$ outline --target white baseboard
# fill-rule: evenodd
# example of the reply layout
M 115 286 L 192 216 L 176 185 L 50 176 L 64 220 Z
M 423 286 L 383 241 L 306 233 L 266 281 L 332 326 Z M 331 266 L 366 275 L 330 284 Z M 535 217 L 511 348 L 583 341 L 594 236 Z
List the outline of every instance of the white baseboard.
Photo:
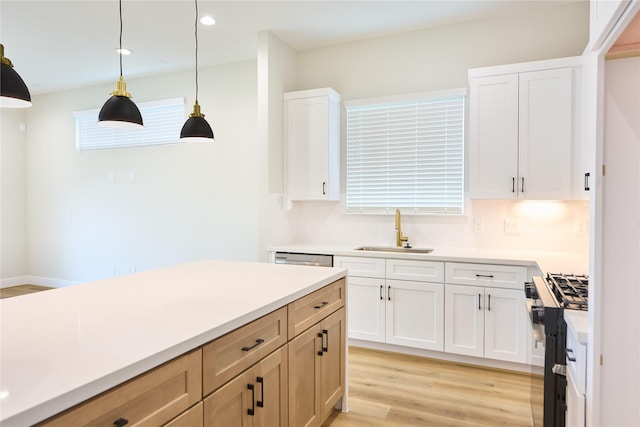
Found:
M 83 282 L 64 280 L 44 277 L 38 276 L 26 276 L 30 281 L 26 283 L 43 286 L 55 287 L 57 288 L 70 286 L 78 284 Z
M 519 372 L 534 373 L 539 374 L 543 368 L 524 364 L 460 355 L 450 353 L 420 349 L 413 348 L 382 343 L 372 342 L 350 338 L 347 343 L 353 346 L 385 351 L 407 354 L 461 363 L 488 367 L 502 369 Z
M 0 288 L 4 288 L 19 285 L 30 283 L 26 280 L 28 280 L 28 276 L 18 276 L 16 277 L 6 278 L 0 279 Z
M 58 288 L 63 287 L 75 285 L 81 283 L 81 282 L 57 279 L 38 276 L 18 276 L 10 278 L 0 279 L 0 288 L 28 284 Z

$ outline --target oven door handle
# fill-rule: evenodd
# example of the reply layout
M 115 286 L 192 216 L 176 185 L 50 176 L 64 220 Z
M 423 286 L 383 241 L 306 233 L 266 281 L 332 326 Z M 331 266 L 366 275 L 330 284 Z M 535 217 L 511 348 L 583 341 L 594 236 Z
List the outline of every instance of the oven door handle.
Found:
M 566 376 L 567 374 L 566 369 L 566 365 L 560 364 L 554 364 L 552 368 L 552 372 L 555 374 L 563 376 Z

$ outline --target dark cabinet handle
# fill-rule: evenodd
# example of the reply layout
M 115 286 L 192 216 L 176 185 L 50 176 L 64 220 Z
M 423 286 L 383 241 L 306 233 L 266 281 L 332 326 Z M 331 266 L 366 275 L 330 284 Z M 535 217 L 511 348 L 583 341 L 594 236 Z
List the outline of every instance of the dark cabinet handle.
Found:
M 251 350 L 259 345 L 264 342 L 264 339 L 258 338 L 252 346 L 246 346 L 242 348 L 242 351 L 247 351 L 247 352 Z
M 586 191 L 590 191 L 589 183 L 590 173 L 588 172 L 584 174 L 585 178 L 584 179 L 584 190 Z
M 576 361 L 576 358 L 569 355 L 569 353 L 573 353 L 573 350 L 569 348 L 566 349 L 567 354 L 566 356 L 569 361 L 574 362 Z
M 128 420 L 124 418 L 120 418 L 115 421 L 114 421 L 113 425 L 117 427 L 121 427 L 126 425 L 127 423 L 128 425 Z
M 481 310 L 481 295 L 479 292 L 478 297 L 478 310 Z
M 326 344 L 325 346 L 324 339 L 323 337 L 323 348 L 322 346 L 323 352 L 328 352 L 329 335 L 327 329 L 323 329 L 322 334 L 323 332 L 323 336 L 326 336 Z
M 328 301 L 325 301 L 320 304 L 321 305 L 314 306 L 315 309 L 319 309 L 326 305 L 330 304 L 329 303 Z
M 264 407 L 264 378 L 262 377 L 257 377 L 256 380 L 260 385 L 261 387 L 261 400 L 257 401 L 257 403 L 256 403 L 258 407 Z
M 252 384 L 247 384 L 247 388 L 249 391 L 250 389 L 252 394 L 251 403 L 252 407 L 247 409 L 248 415 L 253 416 L 255 415 L 255 392 L 254 385 Z
M 383 285 L 380 285 L 380 300 L 383 300 Z
M 490 311 L 491 311 L 491 296 L 489 293 L 488 298 L 488 306 L 487 310 Z
M 525 191 L 525 187 L 524 182 L 525 184 L 525 179 L 523 176 L 521 179 L 521 192 L 524 193 Z
M 324 195 L 326 195 L 326 182 L 323 182 L 322 186 L 323 184 L 323 188 L 322 193 Z
M 494 278 L 494 275 L 488 275 L 476 274 L 476 277 L 481 278 Z
M 319 332 L 317 334 L 318 339 L 319 338 L 321 338 L 321 350 L 317 352 L 318 357 L 319 356 L 323 356 L 323 347 L 324 343 L 323 338 L 323 334 Z
M 391 299 L 391 286 L 388 286 L 388 291 L 387 289 L 388 297 L 389 302 Z
M 515 193 L 515 177 L 512 177 L 512 193 Z

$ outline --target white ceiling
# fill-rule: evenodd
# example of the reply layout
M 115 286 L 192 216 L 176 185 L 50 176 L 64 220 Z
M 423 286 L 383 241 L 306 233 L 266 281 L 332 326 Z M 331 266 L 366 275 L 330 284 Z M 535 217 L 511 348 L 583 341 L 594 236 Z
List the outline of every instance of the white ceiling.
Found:
M 525 12 L 534 8 L 557 6 L 568 1 L 550 0 L 514 0 L 510 1 L 460 0 L 387 1 L 375 0 L 329 1 L 294 0 L 286 1 L 224 1 L 198 0 L 200 15 L 212 15 L 219 22 L 213 27 L 199 26 L 199 63 L 201 67 L 255 58 L 257 51 L 257 33 L 267 29 L 297 50 L 398 33 L 496 15 Z M 0 0 L 0 41 L 5 45 L 5 53 L 34 94 L 115 81 L 119 73 L 118 57 L 115 49 L 118 45 L 119 27 L 117 0 L 92 1 L 22 0 Z M 124 77 L 128 80 L 135 77 L 194 68 L 194 27 L 195 11 L 194 0 L 123 0 L 123 46 L 132 50 L 134 54 L 124 57 Z

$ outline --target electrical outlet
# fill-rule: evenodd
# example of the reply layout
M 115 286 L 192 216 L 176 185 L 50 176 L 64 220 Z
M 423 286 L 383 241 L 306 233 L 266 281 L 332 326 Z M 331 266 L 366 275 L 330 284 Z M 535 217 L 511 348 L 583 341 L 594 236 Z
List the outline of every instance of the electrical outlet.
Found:
M 512 235 L 517 235 L 521 234 L 520 223 L 520 221 L 516 219 L 505 219 L 504 225 L 505 229 L 505 234 Z
M 483 219 L 475 218 L 473 225 L 475 234 L 476 233 L 483 233 L 484 231 L 484 221 Z

